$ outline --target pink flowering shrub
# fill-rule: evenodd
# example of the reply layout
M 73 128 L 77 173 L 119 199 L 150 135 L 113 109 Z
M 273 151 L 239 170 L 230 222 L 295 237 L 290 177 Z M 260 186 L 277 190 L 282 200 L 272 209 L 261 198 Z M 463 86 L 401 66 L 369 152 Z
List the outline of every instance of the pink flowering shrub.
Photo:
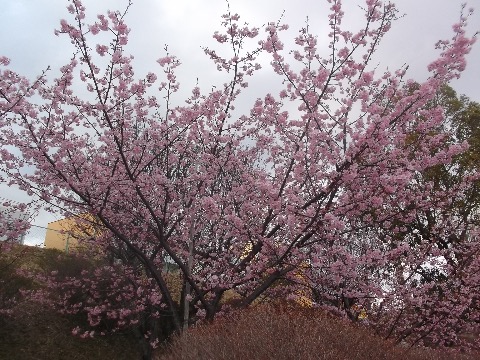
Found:
M 138 338 L 139 344 L 148 350 L 158 342 L 157 338 L 164 339 L 171 332 L 168 328 L 168 319 L 162 321 L 160 327 L 156 326 L 157 322 L 165 316 L 165 310 L 161 303 L 161 298 L 141 267 L 133 265 L 125 266 L 120 263 L 112 263 L 108 257 L 102 255 L 98 250 L 94 251 L 90 249 L 81 248 L 67 255 L 56 251 L 43 254 L 36 267 L 23 271 L 24 276 L 33 280 L 37 283 L 37 288 L 25 292 L 28 299 L 53 308 L 75 322 L 76 326 L 71 330 L 72 334 L 84 338 L 91 338 L 97 335 L 103 336 L 118 333 L 127 333 Z
M 2 241 L 0 244 L 0 317 L 11 315 L 13 310 L 17 304 L 23 300 L 21 290 L 25 288 L 31 288 L 32 284 L 31 280 L 16 272 L 17 270 L 25 265 L 25 258 L 29 252 L 28 249 L 20 245 L 10 242 Z

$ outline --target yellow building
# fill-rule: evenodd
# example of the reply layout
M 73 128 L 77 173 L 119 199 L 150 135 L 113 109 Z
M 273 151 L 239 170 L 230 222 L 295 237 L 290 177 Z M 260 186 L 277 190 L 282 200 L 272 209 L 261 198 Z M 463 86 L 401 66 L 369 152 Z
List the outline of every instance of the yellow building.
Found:
M 68 252 L 79 247 L 79 239 L 86 236 L 92 236 L 96 231 L 91 219 L 93 219 L 91 215 L 82 215 L 78 216 L 74 216 L 48 223 L 43 247 L 57 249 Z

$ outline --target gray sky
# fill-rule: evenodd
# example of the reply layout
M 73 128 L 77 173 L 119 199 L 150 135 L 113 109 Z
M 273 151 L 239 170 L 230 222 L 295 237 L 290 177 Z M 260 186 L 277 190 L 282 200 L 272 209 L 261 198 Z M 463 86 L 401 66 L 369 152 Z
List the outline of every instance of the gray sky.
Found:
M 216 46 L 211 36 L 215 30 L 220 30 L 220 16 L 228 10 L 226 0 L 135 0 L 127 18 L 127 23 L 132 30 L 127 51 L 135 56 L 134 64 L 137 76 L 144 76 L 148 71 L 159 72 L 159 67 L 155 60 L 164 55 L 163 47 L 168 44 L 170 52 L 177 56 L 182 62 L 179 79 L 184 89 L 191 89 L 198 77 L 201 88 L 207 89 L 219 78 L 214 67 L 202 52 L 201 46 Z M 49 65 L 55 70 L 67 62 L 72 49 L 66 36 L 56 37 L 53 33 L 61 18 L 68 18 L 65 0 L 0 0 L 0 56 L 9 56 L 13 70 L 32 78 Z M 426 67 L 437 55 L 434 45 L 437 40 L 451 38 L 451 25 L 458 22 L 462 0 L 397 0 L 396 4 L 400 12 L 407 15 L 398 20 L 384 39 L 375 61 L 382 68 L 395 69 L 406 63 L 410 66 L 407 76 L 422 81 L 427 75 Z M 270 21 L 277 21 L 285 10 L 283 21 L 289 24 L 291 37 L 285 39 L 287 45 L 309 17 L 310 29 L 318 29 L 319 47 L 326 44 L 327 8 L 322 0 L 229 0 L 231 11 L 240 14 L 242 20 L 258 27 Z M 468 58 L 467 68 L 461 79 L 451 84 L 459 93 L 465 94 L 475 101 L 480 101 L 480 43 L 476 43 Z M 268 92 L 279 80 L 269 72 L 267 59 L 257 81 L 252 84 L 250 101 L 246 100 L 245 105 L 251 104 L 251 100 Z M 106 9 L 123 9 L 127 0 L 83 0 L 88 16 L 94 17 L 98 13 Z M 357 6 L 363 1 L 344 0 L 345 19 L 344 26 L 354 31 L 363 25 Z M 17 201 L 24 201 L 28 199 L 26 195 L 0 185 L 0 196 Z M 59 217 L 41 212 L 35 218 L 33 224 L 44 227 Z M 34 228 L 26 240 L 27 244 L 42 244 L 43 234 L 40 228 Z M 469 22 L 470 35 L 480 28 L 480 6 Z M 474 1 L 470 0 L 467 6 L 475 6 Z

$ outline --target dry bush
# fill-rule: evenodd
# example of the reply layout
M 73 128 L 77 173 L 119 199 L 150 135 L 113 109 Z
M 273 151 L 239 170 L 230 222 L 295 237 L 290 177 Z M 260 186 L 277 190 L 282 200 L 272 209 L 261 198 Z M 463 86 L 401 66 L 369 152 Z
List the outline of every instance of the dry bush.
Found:
M 284 305 L 262 305 L 246 310 L 242 310 L 220 319 L 211 324 L 201 325 L 191 329 L 173 341 L 164 355 L 158 355 L 157 360 L 190 360 L 256 359 L 261 360 L 274 359 L 278 360 L 303 359 L 326 359 L 330 360 L 359 359 L 375 360 L 380 359 L 416 359 L 421 360 L 474 359 L 464 354 L 439 352 L 423 348 L 407 349 L 395 346 L 391 343 L 374 336 L 367 328 L 356 325 L 314 309 L 308 309 L 282 304 Z

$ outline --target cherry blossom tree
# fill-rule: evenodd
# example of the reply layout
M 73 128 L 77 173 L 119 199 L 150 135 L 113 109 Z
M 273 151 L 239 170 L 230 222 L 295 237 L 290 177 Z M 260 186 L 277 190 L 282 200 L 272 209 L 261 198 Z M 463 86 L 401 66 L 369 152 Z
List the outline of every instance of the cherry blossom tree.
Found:
M 158 61 L 161 70 L 139 78 L 134 73 L 131 56 L 126 53 L 129 34 L 125 12 L 109 12 L 90 21 L 80 0 L 71 0 L 68 9 L 72 20 L 62 20 L 56 35 L 68 35 L 74 48 L 72 58 L 50 82 L 48 70 L 32 81 L 8 69 L 9 59 L 0 58 L 0 125 L 2 168 L 11 184 L 39 197 L 50 210 L 62 209 L 67 215 L 91 214 L 99 231 L 83 240 L 99 254 L 105 254 L 110 263 L 68 283 L 90 291 L 99 304 L 66 304 L 87 310 L 93 329 L 103 317 L 120 327 L 147 308 L 153 322 L 168 322 L 173 333 L 204 317 L 210 321 L 233 306 L 242 307 L 276 296 L 295 298 L 308 296 L 312 303 L 358 320 L 353 306 L 364 306 L 378 332 L 397 340 L 430 345 L 461 345 L 460 330 L 479 328 L 478 288 L 479 246 L 478 224 L 452 210 L 452 203 L 462 202 L 471 183 L 478 180 L 478 169 L 473 169 L 452 187 L 439 187 L 424 174 L 432 167 L 449 164 L 469 147 L 467 142 L 455 140 L 447 126 L 444 108 L 432 102 L 442 85 L 460 76 L 475 37 L 466 35 L 468 13 L 464 10 L 459 23 L 454 25 L 452 39 L 437 42 L 438 58 L 428 66 L 430 77 L 420 84 L 406 78 L 407 68 L 382 72 L 373 67 L 376 49 L 398 15 L 394 4 L 375 0 L 366 0 L 363 9 L 365 20 L 363 28 L 346 31 L 341 0 L 330 0 L 328 45 L 322 50 L 318 37 L 307 27 L 300 30 L 291 51 L 280 39 L 288 26 L 275 21 L 260 29 L 241 23 L 238 14 L 228 13 L 222 19 L 223 32 L 215 32 L 214 39 L 231 53 L 222 57 L 216 49 L 203 49 L 219 71 L 227 74 L 230 81 L 206 91 L 196 86 L 183 104 L 173 104 L 172 97 L 180 88 L 176 75 L 181 62 L 169 53 Z M 271 69 L 283 79 L 283 88 L 258 98 L 249 111 L 235 108 L 241 93 L 248 89 L 248 79 L 261 69 L 257 59 L 261 53 L 271 56 Z M 183 282 L 181 295 L 175 295 L 165 268 L 176 266 Z M 112 280 L 106 297 L 93 295 L 106 277 Z M 425 281 L 426 270 L 439 272 L 435 281 Z M 439 245 L 451 236 L 462 237 L 460 242 L 451 241 L 447 247 Z M 151 342 L 158 339 L 150 326 Z M 50 282 L 60 281 L 51 273 Z M 227 295 L 236 299 L 225 303 Z
M 478 323 L 478 291 L 473 290 L 478 279 L 476 266 L 477 251 L 474 239 L 479 225 L 478 186 L 478 164 L 475 160 L 478 141 L 478 124 L 474 123 L 478 116 L 478 104 L 470 101 L 464 96 L 458 98 L 452 88 L 443 85 L 432 102 L 433 107 L 440 105 L 444 108 L 445 119 L 443 125 L 443 130 L 449 129 L 450 136 L 443 145 L 467 141 L 469 145 L 465 150 L 453 157 L 451 161 L 430 167 L 417 175 L 417 181 L 431 184 L 430 192 L 433 204 L 441 200 L 442 206 L 435 206 L 419 211 L 411 222 L 402 224 L 405 228 L 402 237 L 408 236 L 410 246 L 416 249 L 422 248 L 422 243 L 427 243 L 438 255 L 425 261 L 409 264 L 407 270 L 402 266 L 411 283 L 410 305 L 395 309 L 396 318 L 389 326 L 389 336 L 395 336 L 399 342 L 411 336 L 412 343 L 423 341 L 429 344 L 452 344 L 460 333 L 466 334 L 472 325 L 472 320 Z M 405 326 L 398 326 L 403 320 L 415 325 L 417 331 L 413 331 Z M 445 326 L 445 322 L 449 322 L 451 326 Z

